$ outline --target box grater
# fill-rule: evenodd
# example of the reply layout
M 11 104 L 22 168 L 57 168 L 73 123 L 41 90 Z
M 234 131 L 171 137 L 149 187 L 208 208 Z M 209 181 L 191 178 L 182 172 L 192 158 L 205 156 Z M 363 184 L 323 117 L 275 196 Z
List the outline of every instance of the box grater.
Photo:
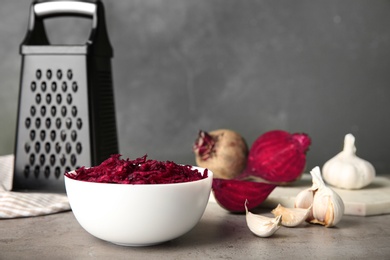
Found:
M 118 146 L 111 70 L 111 60 L 113 53 L 106 30 L 103 3 L 99 1 L 34 1 L 31 6 L 28 32 L 20 47 L 22 59 L 16 139 L 15 144 L 15 160 L 13 186 L 13 190 L 44 190 L 56 192 L 65 192 L 63 177 L 64 173 L 82 166 L 94 166 L 106 159 L 112 154 L 118 153 Z M 53 18 L 60 16 L 70 16 L 90 18 L 92 22 L 91 31 L 88 41 L 84 44 L 78 45 L 50 45 L 44 26 L 44 19 Z

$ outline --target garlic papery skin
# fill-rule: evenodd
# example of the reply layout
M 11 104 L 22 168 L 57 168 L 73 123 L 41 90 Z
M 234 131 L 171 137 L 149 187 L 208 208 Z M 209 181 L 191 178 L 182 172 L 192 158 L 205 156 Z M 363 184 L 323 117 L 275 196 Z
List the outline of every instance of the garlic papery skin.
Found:
M 245 202 L 246 215 L 246 219 L 247 225 L 251 232 L 257 236 L 262 237 L 269 237 L 273 235 L 281 226 L 282 216 L 278 216 L 274 218 L 270 218 L 265 216 L 254 214 L 248 211 L 247 206 L 247 202 Z
M 282 219 L 281 223 L 283 226 L 290 227 L 295 227 L 303 223 L 308 217 L 311 212 L 311 206 L 308 208 L 288 208 L 284 207 L 280 204 L 278 204 L 278 206 L 270 212 L 276 217 L 281 215 Z
M 326 186 L 321 176 L 321 172 L 318 166 L 311 170 L 312 182 L 313 184 L 309 191 L 312 190 L 314 195 L 313 197 L 312 210 L 312 219 L 307 219 L 308 222 L 315 224 L 320 224 L 326 227 L 330 227 L 334 226 L 339 223 L 343 216 L 345 207 L 342 198 L 334 191 L 330 188 Z M 301 201 L 298 200 L 306 200 L 308 199 L 302 196 L 297 196 L 296 198 L 295 205 L 301 205 Z M 310 193 L 305 190 L 302 193 L 310 198 Z
M 323 179 L 329 184 L 335 187 L 339 188 L 352 190 L 353 189 L 360 189 L 367 186 L 375 179 L 376 173 L 375 169 L 371 163 L 367 161 L 356 156 L 355 137 L 351 134 L 347 134 L 344 139 L 344 146 L 342 151 L 332 158 L 325 163 L 322 169 Z

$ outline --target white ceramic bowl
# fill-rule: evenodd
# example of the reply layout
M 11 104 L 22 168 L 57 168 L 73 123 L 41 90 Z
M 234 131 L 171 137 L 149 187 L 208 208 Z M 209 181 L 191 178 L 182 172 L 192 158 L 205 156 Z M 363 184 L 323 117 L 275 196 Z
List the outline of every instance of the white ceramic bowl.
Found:
M 80 181 L 65 177 L 65 186 L 70 205 L 76 219 L 85 230 L 96 237 L 119 245 L 132 246 L 146 246 L 160 243 L 174 239 L 188 232 L 198 223 L 204 212 L 210 195 L 213 174 L 209 169 L 207 178 L 196 181 L 171 184 L 119 184 L 99 183 Z M 193 167 L 203 173 L 204 168 Z

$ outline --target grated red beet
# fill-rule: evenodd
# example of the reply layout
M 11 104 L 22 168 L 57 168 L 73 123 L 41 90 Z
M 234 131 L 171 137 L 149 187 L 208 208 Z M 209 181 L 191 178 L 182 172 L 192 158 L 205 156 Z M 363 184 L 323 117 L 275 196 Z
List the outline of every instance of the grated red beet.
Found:
M 188 165 L 179 165 L 173 162 L 169 161 L 164 162 L 155 160 L 148 160 L 146 155 L 143 156 L 134 160 L 126 159 L 120 159 L 121 155 L 116 153 L 97 166 L 89 168 L 82 167 L 76 170 L 75 173 L 65 173 L 66 176 L 72 179 L 91 182 L 106 183 L 131 184 L 163 184 L 189 182 L 207 178 L 208 174 L 207 168 L 205 169 L 203 174 L 196 169 L 192 169 L 192 166 Z

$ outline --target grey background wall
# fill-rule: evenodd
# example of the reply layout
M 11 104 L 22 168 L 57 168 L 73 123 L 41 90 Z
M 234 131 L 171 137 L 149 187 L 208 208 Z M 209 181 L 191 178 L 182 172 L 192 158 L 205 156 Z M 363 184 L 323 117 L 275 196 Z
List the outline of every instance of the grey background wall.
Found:
M 390 123 L 388 113 L 390 109 L 390 1 L 379 0 L 315 1 L 304 0 L 290 1 L 178 0 L 105 0 L 108 31 L 115 53 L 113 68 L 120 152 L 126 157 L 134 158 L 146 154 L 151 158 L 194 164 L 191 147 L 199 129 L 207 130 L 230 128 L 240 132 L 250 145 L 260 134 L 273 129 L 282 129 L 292 132 L 306 132 L 312 137 L 313 143 L 308 154 L 308 168 L 320 165 L 341 150 L 345 133 L 355 134 L 358 155 L 372 162 L 379 173 L 390 174 Z M 2 0 L 0 12 L 0 155 L 13 153 L 21 61 L 18 48 L 26 32 L 30 0 Z M 81 43 L 87 38 L 90 25 L 88 20 L 58 18 L 46 21 L 49 35 L 54 43 Z

